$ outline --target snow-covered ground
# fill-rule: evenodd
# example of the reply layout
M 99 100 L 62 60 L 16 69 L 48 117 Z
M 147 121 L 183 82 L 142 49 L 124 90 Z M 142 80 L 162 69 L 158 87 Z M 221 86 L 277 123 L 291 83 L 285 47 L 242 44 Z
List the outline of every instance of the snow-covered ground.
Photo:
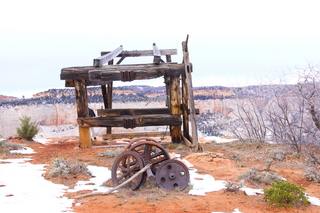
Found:
M 36 165 L 32 164 L 32 159 L 28 158 L 24 158 L 22 159 L 8 159 L 0 160 L 0 200 L 1 212 L 12 213 L 28 211 L 35 213 L 46 212 L 46 213 L 73 212 L 72 208 L 72 204 L 77 205 L 82 205 L 74 200 L 63 197 L 63 193 L 84 190 L 92 190 L 104 192 L 108 191 L 108 187 L 101 186 L 102 183 L 112 178 L 110 168 L 103 167 L 91 166 L 88 167 L 94 177 L 87 181 L 79 181 L 73 190 L 61 184 L 55 184 L 44 179 L 43 174 L 45 165 Z M 183 160 L 189 169 L 190 175 L 190 183 L 193 189 L 189 191 L 189 194 L 197 196 L 204 196 L 208 192 L 221 190 L 225 188 L 225 181 L 221 180 L 216 180 L 211 176 L 207 174 L 199 174 L 195 168 L 188 161 Z M 240 190 L 244 190 L 249 195 L 254 195 L 258 193 L 263 193 L 263 189 L 252 189 L 244 187 Z M 309 201 L 314 205 L 320 206 L 320 199 L 313 197 L 309 197 Z M 21 151 L 25 154 L 34 153 L 32 149 L 28 148 Z M 233 213 L 240 213 L 239 209 L 235 208 Z M 41 142 L 49 142 L 44 140 Z

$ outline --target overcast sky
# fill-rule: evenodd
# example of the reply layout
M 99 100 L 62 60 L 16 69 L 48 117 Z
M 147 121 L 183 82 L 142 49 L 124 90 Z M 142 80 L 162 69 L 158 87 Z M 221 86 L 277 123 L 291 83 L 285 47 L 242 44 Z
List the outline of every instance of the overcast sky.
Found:
M 39 0 L 2 1 L 0 11 L 0 66 L 1 72 L 0 95 L 28 96 L 32 94 L 54 88 L 64 88 L 64 81 L 60 81 L 60 73 L 62 68 L 75 66 L 92 65 L 93 59 L 99 56 L 101 51 L 108 50 L 113 50 L 123 44 L 124 50 L 152 50 L 152 42 L 156 42 L 160 49 L 178 49 L 178 55 L 173 57 L 173 61 L 182 63 L 181 43 L 189 33 L 189 47 L 190 59 L 194 66 L 193 79 L 193 86 L 240 86 L 246 84 L 259 84 L 261 79 L 266 77 L 271 78 L 296 67 L 306 68 L 308 63 L 318 64 L 320 60 L 320 29 L 319 25 L 320 15 L 319 10 L 320 4 L 318 0 L 201 0 L 190 1 L 182 0 L 164 0 L 160 1 L 140 0 L 102 0 L 92 0 L 88 1 L 76 0 L 57 0 L 53 1 Z M 162 85 L 163 79 L 158 79 L 151 85 Z M 152 57 L 145 57 L 143 62 L 152 63 Z M 125 59 L 126 63 L 137 63 L 136 57 L 134 61 Z M 150 81 L 135 82 L 133 83 L 150 84 Z

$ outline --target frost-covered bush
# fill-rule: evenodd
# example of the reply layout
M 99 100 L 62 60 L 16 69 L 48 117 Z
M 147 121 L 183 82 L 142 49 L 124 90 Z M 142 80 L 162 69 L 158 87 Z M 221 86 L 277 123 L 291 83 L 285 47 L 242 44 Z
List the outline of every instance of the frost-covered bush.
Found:
M 228 192 L 236 192 L 234 193 L 238 192 L 238 190 L 244 186 L 244 180 L 241 180 L 240 183 L 236 183 L 229 181 L 228 180 L 225 184 L 225 187 L 228 187 L 223 191 Z
M 264 189 L 264 199 L 269 202 L 269 204 L 273 205 L 273 204 L 277 206 L 278 207 L 292 207 L 296 205 L 305 205 L 309 204 L 309 201 L 308 201 L 305 193 L 306 189 L 300 186 L 296 186 L 295 184 L 290 183 L 286 181 L 279 181 L 281 182 L 276 182 L 272 183 L 272 187 L 268 189 Z
M 19 150 L 23 149 L 23 146 L 17 143 L 14 143 L 10 141 L 6 141 L 5 139 L 0 139 L 0 155 L 1 153 L 3 154 L 7 154 L 12 150 Z
M 239 179 L 244 180 L 247 182 L 251 183 L 260 184 L 265 184 L 269 185 L 273 182 L 274 182 L 282 180 L 284 179 L 276 173 L 277 174 L 272 174 L 268 172 L 264 171 L 260 172 L 257 168 L 252 168 L 254 169 L 249 169 L 248 171 L 243 173 L 239 175 L 238 176 Z
M 309 181 L 314 181 L 312 182 L 320 183 L 320 171 L 316 171 L 316 169 L 315 168 L 311 168 L 306 171 L 309 173 L 305 174 L 304 173 L 305 178 Z
M 283 161 L 285 157 L 285 153 L 281 151 L 276 151 L 274 152 L 270 152 L 269 155 L 272 159 L 276 160 Z
M 50 174 L 54 177 L 67 177 L 71 175 L 76 175 L 81 174 L 85 175 L 92 176 L 91 172 L 89 170 L 88 171 L 87 164 L 81 164 L 78 162 L 74 162 L 68 159 L 66 160 L 58 158 L 56 158 L 51 166 L 52 166 L 52 171 L 51 169 Z
M 112 158 L 117 156 L 123 152 L 123 149 L 117 148 L 119 149 L 111 150 L 107 150 L 104 152 L 99 153 L 100 158 L 101 157 L 105 157 Z

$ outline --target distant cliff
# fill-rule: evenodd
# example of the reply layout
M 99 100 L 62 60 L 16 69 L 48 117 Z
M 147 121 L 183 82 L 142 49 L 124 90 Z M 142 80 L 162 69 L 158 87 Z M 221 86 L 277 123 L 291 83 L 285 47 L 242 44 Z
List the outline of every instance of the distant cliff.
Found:
M 0 98 L 0 134 L 4 137 L 8 137 L 16 134 L 16 129 L 20 124 L 19 117 L 25 115 L 30 117 L 40 125 L 44 126 L 77 125 L 77 108 L 75 104 L 75 89 L 51 89 L 40 93 L 34 94 L 32 98 L 28 99 L 21 99 L 13 97 Z M 228 119 L 232 117 L 232 113 L 236 108 L 235 100 L 248 98 L 265 97 L 270 94 L 270 86 L 260 86 L 254 90 L 250 90 L 250 87 L 245 88 L 209 87 L 195 87 L 194 90 L 195 107 L 199 109 L 200 115 L 197 116 L 199 128 L 203 133 L 214 132 L 215 125 L 213 122 L 217 119 Z M 113 108 L 147 108 L 166 107 L 166 92 L 165 87 L 137 86 L 126 86 L 124 87 L 117 87 L 113 88 Z M 88 87 L 88 93 L 89 107 L 95 110 L 103 108 L 103 100 L 100 87 Z M 278 89 L 283 89 L 289 86 L 283 86 Z

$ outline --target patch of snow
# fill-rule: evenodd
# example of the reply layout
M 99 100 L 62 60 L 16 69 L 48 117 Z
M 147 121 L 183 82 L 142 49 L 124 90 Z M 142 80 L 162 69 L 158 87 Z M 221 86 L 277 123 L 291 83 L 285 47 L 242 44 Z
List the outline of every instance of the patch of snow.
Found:
M 4 186 L 0 188 L 0 200 L 1 212 L 12 213 L 29 211 L 35 213 L 40 213 L 44 212 L 48 213 L 67 212 L 72 212 L 71 206 L 74 201 L 63 196 L 67 187 L 60 184 L 54 184 L 44 179 L 42 175 L 44 172 L 44 164 L 40 165 L 34 165 L 28 162 L 30 158 L 25 158 L 23 159 L 10 159 L 0 160 L 0 178 Z
M 111 179 L 111 170 L 105 167 L 92 166 L 90 165 L 87 167 L 94 177 L 92 178 L 88 181 L 78 181 L 78 182 L 74 188 L 75 189 L 69 189 L 68 192 L 75 192 L 83 190 L 91 190 L 101 192 L 105 192 L 109 190 L 111 188 L 109 187 L 104 187 L 106 186 L 101 187 L 102 184 L 107 181 Z
M 225 185 L 226 182 L 221 180 L 215 180 L 211 175 L 205 174 L 199 174 L 197 173 L 197 169 L 195 169 L 191 163 L 184 159 L 182 160 L 189 169 L 190 179 L 190 185 L 192 185 L 192 189 L 189 192 L 189 194 L 194 195 L 205 196 L 207 192 L 218 191 L 222 189 L 226 188 Z
M 49 143 L 52 143 L 52 139 L 43 138 L 39 138 L 37 137 L 33 140 L 35 141 L 45 145 Z
M 225 143 L 232 142 L 237 140 L 239 139 L 232 138 L 226 139 L 228 138 L 223 138 L 216 136 L 206 136 L 205 139 L 209 141 L 215 141 L 217 143 Z
M 237 207 L 236 209 L 233 209 L 235 210 L 231 213 L 241 213 Z M 223 212 L 211 212 L 214 213 L 225 213 Z
M 313 205 L 320 206 L 320 199 L 319 198 L 307 196 L 308 201 Z
M 247 195 L 251 196 L 259 194 L 264 194 L 263 189 L 255 189 L 249 188 L 245 186 L 244 186 L 239 189 L 243 191 L 247 194 L 245 195 Z

